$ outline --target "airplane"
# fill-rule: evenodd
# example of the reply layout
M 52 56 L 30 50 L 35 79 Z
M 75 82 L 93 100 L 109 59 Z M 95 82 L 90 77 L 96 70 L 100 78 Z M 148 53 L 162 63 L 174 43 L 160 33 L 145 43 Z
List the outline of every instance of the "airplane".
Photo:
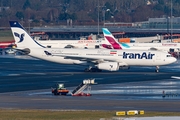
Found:
M 127 50 L 125 49 L 138 50 L 158 50 L 168 52 L 172 52 L 179 51 L 180 49 L 180 43 L 119 43 L 114 37 L 110 31 L 106 28 L 102 28 L 104 36 L 104 38 L 111 44 L 110 48 L 108 45 L 103 44 L 101 45 L 105 48 L 116 49 L 122 49 Z
M 111 33 L 107 28 L 103 28 L 103 32 L 105 39 L 105 40 L 110 41 L 108 42 L 112 45 L 102 44 L 101 46 L 108 49 L 129 49 L 134 50 L 132 49 L 139 50 L 157 50 L 164 51 L 169 53 L 173 56 L 177 58 L 179 58 L 180 47 L 180 43 L 121 43 L 117 42 L 117 41 Z
M 171 48 L 172 49 L 180 49 L 180 43 L 119 43 L 114 37 L 110 31 L 106 28 L 102 28 L 105 39 L 111 44 L 111 48 L 114 49 L 130 49 L 145 50 L 158 50 L 165 51 L 169 52 Z
M 84 70 L 87 71 L 99 71 L 103 70 L 110 71 L 117 71 L 122 68 L 132 66 L 156 66 L 156 72 L 159 72 L 159 66 L 166 65 L 174 63 L 177 59 L 173 57 L 169 54 L 165 52 L 160 51 L 140 50 L 123 50 L 101 49 L 78 49 L 52 48 L 48 48 L 38 43 L 38 42 L 31 38 L 31 37 L 28 33 L 19 22 L 15 21 L 10 21 L 11 30 L 16 43 L 17 47 L 16 49 L 27 54 L 28 55 L 37 58 L 48 61 L 63 64 L 69 64 L 84 65 L 89 67 Z

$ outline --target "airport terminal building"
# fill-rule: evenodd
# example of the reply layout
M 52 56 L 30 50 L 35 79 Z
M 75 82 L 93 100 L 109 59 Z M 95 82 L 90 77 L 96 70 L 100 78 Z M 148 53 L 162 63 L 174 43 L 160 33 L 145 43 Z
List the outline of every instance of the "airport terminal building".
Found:
M 76 40 L 80 39 L 81 36 L 88 36 L 92 34 L 102 36 L 102 28 L 105 27 L 109 29 L 115 36 L 117 38 L 136 37 L 141 37 L 156 36 L 157 34 L 161 35 L 170 34 L 179 34 L 180 32 L 180 17 L 176 17 L 172 18 L 166 17 L 162 18 L 149 18 L 149 20 L 144 22 L 128 23 L 115 22 L 113 23 L 106 23 L 94 25 L 83 26 L 79 26 L 71 24 L 56 26 L 49 26 L 39 27 L 35 27 L 30 30 L 31 33 L 42 33 L 43 36 L 42 39 L 61 40 Z

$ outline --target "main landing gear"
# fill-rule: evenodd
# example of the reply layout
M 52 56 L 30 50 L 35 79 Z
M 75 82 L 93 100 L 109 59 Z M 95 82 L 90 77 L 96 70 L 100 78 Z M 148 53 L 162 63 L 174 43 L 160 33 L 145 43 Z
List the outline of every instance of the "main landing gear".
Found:
M 159 66 L 156 66 L 156 68 L 155 72 L 158 73 L 159 71 Z
M 103 70 L 101 70 L 96 67 L 92 68 L 94 67 L 91 67 L 87 68 L 83 71 L 88 72 L 101 72 Z

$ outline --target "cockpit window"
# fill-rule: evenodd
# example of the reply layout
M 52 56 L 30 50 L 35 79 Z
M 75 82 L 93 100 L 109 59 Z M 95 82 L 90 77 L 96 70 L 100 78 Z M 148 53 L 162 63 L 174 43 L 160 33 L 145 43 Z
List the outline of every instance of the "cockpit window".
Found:
M 172 57 L 172 55 L 168 55 L 165 57 Z

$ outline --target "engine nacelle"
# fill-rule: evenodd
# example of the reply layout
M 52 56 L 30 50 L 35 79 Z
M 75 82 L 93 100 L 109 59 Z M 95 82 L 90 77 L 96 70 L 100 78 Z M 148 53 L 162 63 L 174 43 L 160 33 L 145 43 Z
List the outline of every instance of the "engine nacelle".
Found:
M 130 67 L 128 66 L 120 66 L 119 69 L 126 70 L 126 69 L 130 69 Z
M 119 69 L 119 67 L 118 62 L 108 62 L 104 63 L 101 63 L 97 65 L 97 68 L 103 70 L 114 71 L 118 71 Z
M 129 69 L 131 67 L 127 66 L 129 65 L 123 62 L 122 62 L 120 63 L 119 64 L 119 69 L 124 69 L 122 70 L 126 69 Z

